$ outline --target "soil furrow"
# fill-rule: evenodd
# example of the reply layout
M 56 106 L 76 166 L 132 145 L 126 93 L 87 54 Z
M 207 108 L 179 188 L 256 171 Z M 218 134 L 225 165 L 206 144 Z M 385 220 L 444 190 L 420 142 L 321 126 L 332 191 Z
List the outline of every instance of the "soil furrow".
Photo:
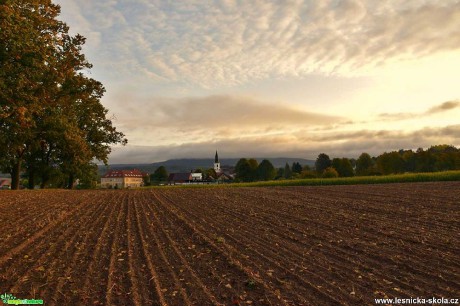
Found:
M 10 251 L 11 257 L 2 263 L 0 261 L 0 274 L 9 275 L 5 283 L 0 277 L 0 284 L 2 291 L 9 290 L 13 287 L 20 289 L 23 291 L 35 290 L 36 288 L 31 282 L 27 274 L 33 273 L 37 277 L 40 282 L 44 280 L 47 263 L 46 258 L 55 250 L 65 250 L 66 239 L 77 236 L 80 223 L 78 219 L 69 217 L 69 215 L 83 209 L 84 207 L 92 205 L 89 203 L 82 207 L 78 207 L 66 215 L 67 219 L 60 219 L 46 230 L 46 237 L 44 232 L 40 231 L 34 235 L 35 239 L 27 243 L 24 242 Z M 52 233 L 59 233 L 59 237 L 64 239 L 50 240 L 47 238 L 52 237 Z M 87 210 L 82 213 L 89 216 L 92 212 Z M 40 262 L 42 265 L 37 266 Z
M 157 231 L 149 231 L 154 238 L 160 254 L 167 265 L 174 280 L 176 290 L 180 291 L 184 298 L 184 303 L 196 305 L 201 304 L 205 305 L 210 302 L 218 304 L 216 297 L 210 292 L 208 288 L 190 265 L 190 260 L 186 259 L 183 253 L 179 248 L 182 249 L 188 245 L 192 246 L 193 244 L 181 243 L 171 238 L 171 232 L 177 232 L 178 228 L 170 223 L 163 222 L 159 218 L 160 211 L 152 200 L 146 201 L 148 204 L 144 207 L 146 210 L 146 217 L 152 217 L 156 224 L 162 224 Z M 188 296 L 187 288 L 194 293 L 193 296 Z
M 123 271 L 129 270 L 124 268 L 125 265 L 123 263 L 127 262 L 127 247 L 126 234 L 127 212 L 127 207 L 128 203 L 126 201 L 127 193 L 120 193 L 120 197 L 115 200 L 120 202 L 120 214 L 116 222 L 116 226 L 113 240 L 110 252 L 110 259 L 106 292 L 106 304 L 111 305 L 124 305 L 129 304 L 129 294 L 131 294 L 129 287 L 126 283 L 127 274 Z
M 59 282 L 58 279 L 64 277 L 56 275 L 56 271 L 60 271 L 64 267 L 69 265 L 76 254 L 78 249 L 85 247 L 85 239 L 82 238 L 83 233 L 79 230 L 85 226 L 83 220 L 93 220 L 99 218 L 103 209 L 88 209 L 86 214 L 81 216 L 82 218 L 71 227 L 68 225 L 64 232 L 59 232 L 51 231 L 44 243 L 43 253 L 38 257 L 33 254 L 34 263 L 20 278 L 29 280 L 26 282 L 18 282 L 11 290 L 11 292 L 31 293 L 25 290 L 24 285 L 33 288 L 41 287 L 44 283 L 47 284 L 45 290 L 36 290 L 42 297 L 48 297 L 50 288 L 55 291 L 60 290 L 59 286 L 53 287 Z M 59 236 L 56 242 L 51 245 L 47 244 L 49 237 Z M 32 246 L 35 249 L 40 248 L 40 244 Z M 55 258 L 55 260 L 50 262 L 47 258 Z M 73 253 L 72 260 L 68 257 Z M 27 252 L 27 248 L 24 250 Z
M 98 238 L 101 234 L 101 230 L 107 225 L 112 215 L 113 211 L 112 205 L 106 202 L 107 198 L 101 197 L 95 199 L 93 207 L 94 214 L 88 218 L 81 217 L 83 221 L 79 233 L 79 240 L 75 243 L 72 241 L 67 241 L 65 261 L 64 256 L 57 254 L 54 256 L 60 264 L 64 273 L 57 279 L 59 280 L 55 288 L 50 288 L 54 293 L 51 299 L 57 305 L 81 303 L 94 303 L 98 300 L 91 300 L 81 283 L 76 281 L 81 278 L 81 273 L 88 273 L 90 265 L 94 257 L 90 261 L 91 255 L 89 253 L 97 247 Z M 73 294 L 65 297 L 61 292 L 72 292 Z M 69 261 L 68 254 L 73 254 Z
M 214 236 L 214 239 L 218 240 L 219 236 L 215 234 L 213 235 L 209 235 L 210 225 L 206 230 L 197 224 L 192 224 L 192 220 L 187 220 L 184 216 L 177 211 L 172 211 L 172 206 L 174 203 L 169 199 L 167 204 L 162 202 L 161 198 L 158 197 L 159 201 L 165 209 L 170 210 L 172 214 L 174 214 L 189 227 L 191 228 L 214 248 L 228 258 L 228 261 L 238 266 L 246 273 L 248 278 L 253 278 L 254 279 L 270 292 L 276 292 L 277 288 L 284 286 L 282 281 L 275 282 L 277 287 L 273 287 L 273 285 L 267 282 L 260 276 L 265 274 L 254 269 L 258 265 L 252 262 L 246 265 L 242 264 L 247 261 L 245 257 L 241 255 L 241 250 L 237 250 L 229 247 L 228 245 L 220 244 L 223 246 L 218 246 L 212 241 Z M 271 297 L 274 301 L 286 303 L 281 294 L 278 294 L 278 299 L 275 297 Z M 314 287 L 312 287 L 316 292 L 318 294 L 325 294 Z M 260 271 L 268 271 L 271 267 L 270 267 Z M 296 294 L 297 298 L 301 298 L 302 296 Z M 337 301 L 332 299 L 331 302 L 335 303 Z

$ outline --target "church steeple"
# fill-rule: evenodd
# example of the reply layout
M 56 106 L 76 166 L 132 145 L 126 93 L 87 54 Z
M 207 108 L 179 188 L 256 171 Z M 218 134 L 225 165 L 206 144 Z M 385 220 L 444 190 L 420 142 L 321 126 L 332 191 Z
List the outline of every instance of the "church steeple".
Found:
M 219 162 L 217 150 L 216 149 L 215 160 L 214 165 L 214 169 L 216 173 L 220 173 L 221 171 L 220 162 Z

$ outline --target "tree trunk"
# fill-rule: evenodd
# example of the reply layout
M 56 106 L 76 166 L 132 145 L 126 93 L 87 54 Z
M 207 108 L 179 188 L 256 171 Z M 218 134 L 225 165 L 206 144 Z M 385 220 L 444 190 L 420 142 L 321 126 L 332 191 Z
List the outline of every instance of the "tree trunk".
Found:
M 28 183 L 28 189 L 34 189 L 35 183 L 35 171 L 32 167 L 30 170 L 29 168 Z
M 68 187 L 66 188 L 70 189 L 73 189 L 74 180 L 74 176 L 75 175 L 71 174 L 69 176 L 68 183 Z
M 46 174 L 46 171 L 41 171 L 43 172 L 41 176 L 41 178 L 40 189 L 44 189 L 46 186 L 49 180 L 49 176 L 47 172 Z
M 20 189 L 19 188 L 20 175 L 21 165 L 21 161 L 20 159 L 15 163 L 13 165 L 11 175 L 12 181 L 11 185 L 11 189 L 16 190 Z

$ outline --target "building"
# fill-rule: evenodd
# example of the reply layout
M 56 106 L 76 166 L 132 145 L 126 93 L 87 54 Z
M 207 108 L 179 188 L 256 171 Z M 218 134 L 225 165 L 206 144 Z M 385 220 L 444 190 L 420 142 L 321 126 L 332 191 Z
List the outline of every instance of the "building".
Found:
M 136 169 L 135 168 L 134 170 L 112 170 L 105 174 L 101 179 L 101 186 L 104 188 L 134 188 L 143 186 L 143 177 L 147 175 Z
M 168 178 L 168 184 L 180 184 L 189 183 L 193 180 L 192 173 L 171 173 Z
M 215 179 L 219 182 L 230 182 L 234 180 L 234 176 L 231 174 L 223 172 L 222 172 L 217 175 L 217 179 Z
M 201 173 L 191 173 L 192 179 L 192 181 L 202 181 L 203 179 L 203 174 Z
M 10 189 L 11 187 L 11 179 L 9 178 L 0 178 L 0 189 Z
M 216 150 L 213 170 L 217 173 L 216 174 L 208 177 L 206 170 L 205 174 L 201 173 L 193 173 L 193 171 L 189 173 L 171 173 L 168 178 L 168 184 L 208 184 L 214 182 L 214 183 L 225 182 L 231 182 L 235 177 L 231 174 L 223 171 L 219 159 L 217 150 Z
M 218 156 L 217 149 L 215 155 L 214 169 L 217 174 L 219 174 L 221 171 L 221 167 Z

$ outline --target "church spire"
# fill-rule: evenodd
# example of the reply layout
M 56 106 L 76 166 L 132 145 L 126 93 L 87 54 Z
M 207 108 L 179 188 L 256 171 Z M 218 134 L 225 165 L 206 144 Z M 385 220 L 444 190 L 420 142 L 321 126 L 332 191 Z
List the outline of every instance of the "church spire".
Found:
M 220 173 L 221 171 L 220 163 L 219 160 L 217 151 L 216 149 L 215 160 L 214 165 L 214 169 L 216 173 Z

